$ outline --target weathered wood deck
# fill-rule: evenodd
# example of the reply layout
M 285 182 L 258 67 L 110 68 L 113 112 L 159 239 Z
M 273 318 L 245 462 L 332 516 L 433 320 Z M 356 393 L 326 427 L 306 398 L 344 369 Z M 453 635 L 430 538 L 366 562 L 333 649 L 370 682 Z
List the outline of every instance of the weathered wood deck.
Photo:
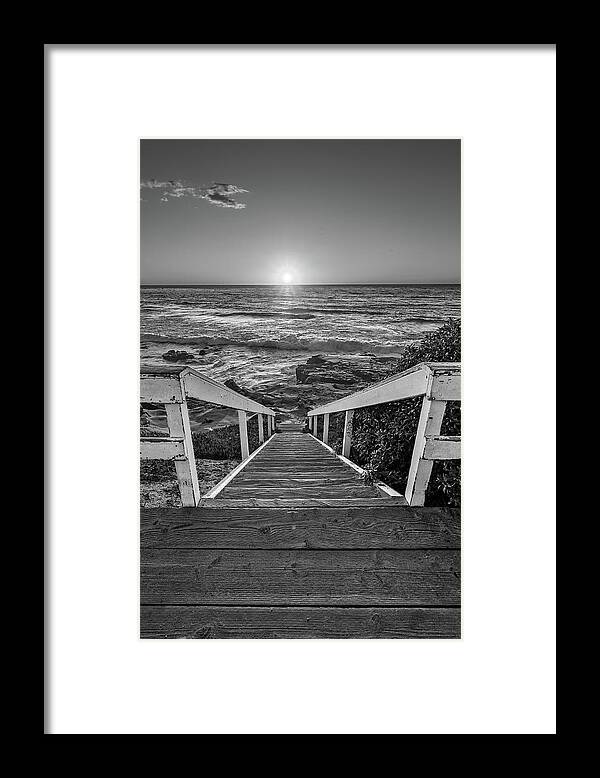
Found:
M 338 457 L 319 443 L 313 436 L 297 431 L 289 431 L 273 436 L 260 451 L 217 496 L 217 499 L 250 499 L 274 497 L 280 499 L 293 498 L 302 499 L 321 498 L 334 499 L 357 498 L 380 498 L 380 492 L 372 486 L 368 486 L 355 470 L 343 464 Z
M 141 510 L 141 637 L 150 638 L 450 638 L 460 637 L 460 531 L 458 510 L 408 507 L 404 499 L 384 496 L 311 436 L 294 431 L 275 435 L 214 499 L 203 499 L 196 508 Z

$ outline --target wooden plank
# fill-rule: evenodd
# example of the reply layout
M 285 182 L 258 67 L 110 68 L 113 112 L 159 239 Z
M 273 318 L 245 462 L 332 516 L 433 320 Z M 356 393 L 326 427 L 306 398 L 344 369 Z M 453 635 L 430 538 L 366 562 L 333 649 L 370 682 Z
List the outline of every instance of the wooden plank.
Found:
M 284 447 L 274 442 L 269 452 L 269 456 L 284 456 L 293 457 L 297 455 L 308 458 L 316 456 L 321 458 L 326 457 L 325 451 L 310 447 L 304 446 L 297 446 L 299 447 L 288 446 Z
M 362 479 L 367 475 L 366 471 L 346 457 L 342 455 L 337 455 L 334 450 L 330 448 L 327 444 L 315 439 L 322 446 L 326 448 L 336 459 L 341 464 L 346 468 L 350 468 L 360 475 Z M 401 497 L 404 502 L 406 501 L 401 494 L 388 485 L 381 481 L 373 481 L 372 485 L 386 497 Z
M 434 400 L 457 401 L 461 401 L 461 376 L 460 372 L 452 371 L 438 373 L 437 371 L 434 375 L 430 392 L 430 399 Z
M 459 436 L 435 436 L 433 437 L 427 437 L 423 453 L 423 459 L 440 460 L 461 459 L 461 440 Z
M 175 377 L 178 379 L 181 374 L 188 369 L 188 365 L 171 363 L 169 364 L 163 362 L 161 365 L 145 365 L 139 369 L 141 378 L 152 377 Z
M 326 467 L 333 463 L 336 464 L 336 459 L 324 456 L 304 456 L 300 455 L 294 456 L 285 456 L 264 452 L 257 461 L 257 464 L 274 468 L 278 466 L 294 466 L 298 469 L 303 469 L 311 466 L 322 467 Z
M 272 451 L 280 453 L 299 453 L 308 455 L 317 453 L 322 454 L 323 452 L 313 446 L 292 443 L 285 445 L 283 445 L 278 442 L 274 442 Z
M 200 497 L 200 491 L 193 447 L 187 403 L 166 403 L 165 408 L 169 433 L 173 437 L 182 437 L 184 442 L 185 457 L 175 462 L 178 485 L 183 506 L 193 506 L 197 504 Z
M 281 457 L 295 458 L 297 456 L 310 459 L 312 457 L 324 458 L 328 458 L 327 454 L 323 449 L 319 449 L 306 447 L 284 447 L 274 442 L 269 449 L 268 455 L 273 458 L 278 456 Z
M 238 484 L 243 480 L 260 480 L 264 481 L 271 480 L 276 481 L 279 479 L 287 480 L 300 479 L 309 481 L 318 480 L 352 480 L 352 482 L 361 484 L 365 482 L 359 475 L 349 468 L 335 467 L 323 467 L 310 470 L 302 468 L 276 469 L 258 470 L 255 468 L 241 473 L 237 479 Z
M 332 459 L 326 464 L 320 464 L 314 465 L 309 462 L 303 462 L 301 468 L 294 462 L 280 462 L 266 463 L 260 457 L 253 462 L 249 470 L 256 473 L 289 473 L 302 471 L 304 473 L 321 473 L 324 471 L 335 473 L 340 472 L 344 473 L 348 472 L 348 466 L 342 462 Z
M 309 411 L 309 415 L 319 415 L 325 413 L 333 413 L 380 404 L 425 394 L 428 386 L 428 380 L 431 374 L 430 368 L 425 365 L 418 365 L 395 376 L 390 377 L 365 389 L 324 405 L 320 406 Z
M 248 459 L 249 454 L 249 450 L 247 426 L 247 416 L 246 412 L 242 410 L 238 410 L 238 419 L 240 440 L 241 454 L 242 460 Z
M 327 501 L 335 504 L 322 506 L 319 501 L 310 501 L 307 506 L 285 503 L 274 506 L 251 506 L 223 500 L 219 501 L 202 501 L 198 508 L 172 508 L 142 509 L 141 514 L 141 546 L 146 547 L 199 548 L 233 548 L 325 549 L 347 548 L 366 549 L 393 548 L 460 548 L 460 510 L 446 508 L 414 508 L 404 505 L 393 504 L 393 500 L 363 500 L 359 506 L 342 501 Z
M 312 471 L 276 470 L 268 471 L 263 471 L 254 469 L 247 472 L 240 473 L 236 480 L 237 484 L 248 481 L 271 481 L 278 482 L 282 480 L 301 480 L 309 482 L 322 480 L 349 481 L 361 484 L 363 483 L 357 474 L 353 474 L 352 471 L 340 469 L 324 469 Z
M 323 450 L 316 449 L 314 446 L 303 446 L 292 443 L 286 446 L 283 446 L 279 443 L 273 443 L 272 451 L 281 454 L 299 454 L 308 456 L 311 454 L 323 454 Z
M 432 460 L 422 458 L 427 437 L 434 437 L 439 435 L 446 407 L 446 401 L 433 401 L 424 396 L 422 404 L 408 476 L 405 496 L 409 505 L 424 506 L 426 493 L 433 466 Z
M 264 443 L 264 437 L 263 418 L 263 414 L 258 412 L 257 416 L 258 430 L 258 436 L 259 444 Z
M 236 486 L 234 480 L 233 485 L 228 486 L 215 498 L 218 499 L 222 496 L 226 498 L 249 499 L 258 498 L 262 495 L 267 496 L 276 496 L 286 499 L 303 499 L 307 497 L 324 498 L 348 498 L 365 496 L 371 493 L 372 499 L 385 499 L 368 486 L 354 488 L 345 486 L 312 487 L 285 487 L 280 489 L 276 487 L 254 487 L 244 488 L 243 485 Z
M 324 413 L 332 413 L 394 401 L 429 393 L 431 399 L 460 399 L 460 363 L 437 363 L 429 362 L 416 365 L 403 372 L 387 378 L 365 389 L 332 402 L 313 409 L 308 412 L 309 417 L 320 415 Z M 436 390 L 441 396 L 431 395 L 432 384 L 435 378 L 439 378 Z
M 141 604 L 230 605 L 311 605 L 445 607 L 460 606 L 459 552 L 454 550 L 248 550 L 158 549 L 141 548 Z
M 363 485 L 357 478 L 331 478 L 311 479 L 299 477 L 293 478 L 265 479 L 253 479 L 250 477 L 237 477 L 235 480 L 235 485 L 247 489 L 254 489 L 258 491 L 270 488 L 280 489 L 299 488 L 313 489 L 318 488 L 325 491 L 332 487 L 352 487 L 359 488 Z
M 301 469 L 302 473 L 309 474 L 313 473 L 318 474 L 325 472 L 340 472 L 347 473 L 348 467 L 341 462 L 337 462 L 333 460 L 323 467 L 322 465 L 314 466 L 309 464 L 300 468 L 291 463 L 283 463 L 267 465 L 259 459 L 247 469 L 251 472 L 266 474 L 281 472 L 282 473 L 288 473 L 297 472 Z
M 372 498 L 368 493 L 359 498 L 352 498 L 347 501 L 343 499 L 331 498 L 307 498 L 302 501 L 302 507 L 335 507 L 360 506 L 368 506 L 372 505 Z M 283 499 L 271 496 L 266 498 L 255 498 L 245 503 L 246 507 L 299 507 L 297 500 L 291 499 Z M 233 499 L 222 499 L 217 506 L 221 508 L 229 506 L 234 507 L 239 507 L 240 501 Z M 398 498 L 390 497 L 385 500 L 386 506 L 402 505 L 406 505 L 404 498 Z M 216 505 L 212 501 L 201 499 L 199 502 L 199 507 L 213 507 Z
M 150 437 L 140 439 L 140 445 L 141 459 L 146 460 L 172 460 L 185 458 L 185 451 L 183 438 L 162 438 Z
M 186 397 L 200 400 L 235 409 L 252 412 L 273 413 L 273 411 L 265 406 L 252 400 L 247 397 L 236 392 L 191 368 L 187 368 L 181 375 Z
M 286 440 L 287 435 L 279 434 L 274 442 L 277 447 L 282 450 L 298 449 L 301 450 L 316 450 L 314 443 L 314 438 L 310 435 L 306 436 L 301 439 L 296 439 Z
M 174 606 L 142 606 L 140 614 L 141 638 L 174 639 L 180 638 L 199 639 L 256 638 L 260 639 L 365 638 L 451 639 L 460 637 L 460 608 L 376 608 L 294 607 L 278 608 L 256 607 Z
M 348 470 L 342 466 L 337 466 L 324 468 L 304 469 L 299 474 L 298 469 L 281 467 L 275 468 L 263 468 L 256 466 L 249 470 L 248 475 L 256 476 L 263 479 L 276 478 L 293 478 L 298 476 L 307 478 L 320 477 L 330 477 L 344 476 L 348 474 Z
M 327 412 L 323 417 L 323 431 L 322 440 L 324 444 L 328 444 L 329 424 L 330 416 Z
M 349 458 L 351 445 L 354 410 L 347 410 L 345 414 L 342 448 L 342 456 Z
M 260 453 L 266 446 L 270 445 L 271 438 L 268 439 L 236 467 L 231 471 L 218 483 L 207 492 L 202 498 L 206 500 L 212 500 L 224 489 L 226 485 L 236 478 L 238 474 L 244 470 L 249 464 L 253 462 L 254 458 L 260 455 Z M 208 502 L 209 506 L 212 503 Z
M 336 460 L 323 457 L 312 457 L 308 458 L 302 457 L 293 457 L 285 458 L 268 454 L 263 455 L 255 462 L 263 467 L 268 467 L 274 470 L 280 467 L 285 468 L 295 467 L 296 471 L 304 470 L 326 468 L 336 464 Z
M 140 380 L 140 402 L 167 403 L 183 402 L 184 400 L 179 378 L 167 377 L 144 377 L 142 376 Z

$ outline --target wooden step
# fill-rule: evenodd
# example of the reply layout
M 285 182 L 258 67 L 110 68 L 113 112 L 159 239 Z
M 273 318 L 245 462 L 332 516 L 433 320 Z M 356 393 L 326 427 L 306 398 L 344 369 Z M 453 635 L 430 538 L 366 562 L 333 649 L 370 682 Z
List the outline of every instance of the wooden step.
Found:
M 382 492 L 365 483 L 358 473 L 310 436 L 295 432 L 286 432 L 271 438 L 268 442 L 216 495 L 215 499 L 253 499 L 258 497 L 299 498 L 342 498 L 349 499 L 364 497 L 377 500 L 381 498 Z
M 250 502 L 234 500 L 204 500 L 198 508 L 169 508 L 145 509 L 141 511 L 141 547 L 202 548 L 278 548 L 282 549 L 325 548 L 399 549 L 406 548 L 460 548 L 460 514 L 458 509 L 438 508 L 412 508 L 392 498 L 375 501 L 371 499 L 337 500 L 306 499 L 301 502 L 290 500 L 255 500 Z
M 358 477 L 354 477 L 350 474 L 346 475 L 339 475 L 325 474 L 309 476 L 305 474 L 299 475 L 281 475 L 274 477 L 271 475 L 260 475 L 244 474 L 235 479 L 235 483 L 247 487 L 251 484 L 258 486 L 291 486 L 298 485 L 314 486 L 341 485 L 362 486 L 362 482 Z
M 328 498 L 348 498 L 365 496 L 369 492 L 373 499 L 383 499 L 375 489 L 370 492 L 365 491 L 371 487 L 334 487 L 300 487 L 296 488 L 290 487 L 279 488 L 275 487 L 265 487 L 261 486 L 245 488 L 241 486 L 228 486 L 214 498 L 217 499 L 224 497 L 243 499 L 250 499 L 261 495 L 268 496 L 278 496 L 285 499 L 301 499 L 308 497 L 327 499 Z
M 143 548 L 141 556 L 141 604 L 162 605 L 298 606 L 317 605 L 327 606 L 456 607 L 460 604 L 459 552 L 455 550 L 286 550 L 228 550 Z
M 382 638 L 460 638 L 460 521 L 457 509 L 408 507 L 401 498 L 372 499 L 363 497 L 346 499 L 203 499 L 197 508 L 141 510 L 141 636 L 145 638 Z
M 213 499 L 203 499 L 196 508 L 145 510 L 141 511 L 141 636 L 153 638 L 460 638 L 460 520 L 458 510 L 409 507 L 403 497 L 390 497 L 365 482 L 357 471 L 311 437 L 299 432 L 282 432 L 272 437 Z
M 305 639 L 324 638 L 333 639 L 356 638 L 424 638 L 443 639 L 460 637 L 460 608 L 454 608 L 296 607 L 143 606 L 141 611 L 142 637 L 164 639 L 188 638 L 203 639 L 251 638 L 258 639 Z

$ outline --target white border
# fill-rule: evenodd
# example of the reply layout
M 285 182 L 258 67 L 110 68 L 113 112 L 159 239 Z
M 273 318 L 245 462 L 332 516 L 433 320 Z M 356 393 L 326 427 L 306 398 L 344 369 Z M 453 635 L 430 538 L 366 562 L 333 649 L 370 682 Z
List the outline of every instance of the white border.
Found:
M 483 49 L 248 50 L 55 48 L 48 50 L 50 127 L 49 237 L 51 358 L 50 389 L 50 705 L 48 730 L 53 733 L 549 733 L 555 730 L 554 611 L 555 54 L 553 50 Z M 459 641 L 142 641 L 138 639 L 138 201 L 138 137 L 462 137 L 464 181 L 464 389 L 463 638 Z M 477 456 L 481 440 L 493 441 L 493 453 Z

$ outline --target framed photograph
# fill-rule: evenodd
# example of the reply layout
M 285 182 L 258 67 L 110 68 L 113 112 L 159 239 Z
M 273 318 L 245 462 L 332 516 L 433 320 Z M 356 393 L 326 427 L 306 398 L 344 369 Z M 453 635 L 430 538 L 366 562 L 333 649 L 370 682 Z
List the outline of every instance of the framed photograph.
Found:
M 50 423 L 46 591 L 48 606 L 46 732 L 50 734 L 555 734 L 555 640 L 554 559 L 555 45 L 193 45 L 47 44 L 46 51 L 48 180 L 47 231 Z M 532 348 L 543 371 L 543 390 L 536 399 L 536 456 L 524 444 L 532 418 L 521 379 L 531 374 Z
M 141 637 L 150 638 L 454 638 L 460 637 L 460 140 L 264 140 L 142 139 L 140 146 L 141 192 Z

